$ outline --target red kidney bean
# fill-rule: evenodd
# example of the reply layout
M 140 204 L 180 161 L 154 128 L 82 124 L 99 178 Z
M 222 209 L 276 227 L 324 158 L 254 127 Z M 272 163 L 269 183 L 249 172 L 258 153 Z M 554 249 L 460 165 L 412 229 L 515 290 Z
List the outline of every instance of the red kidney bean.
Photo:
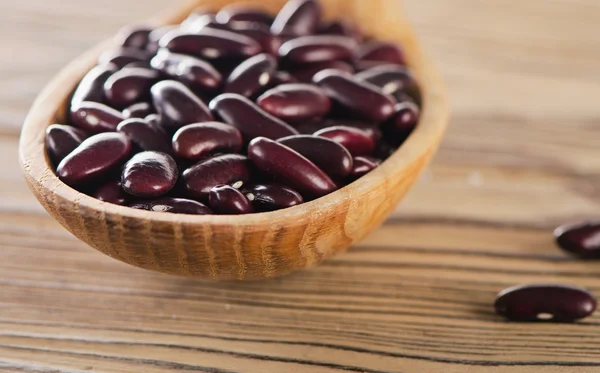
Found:
M 251 201 L 257 212 L 265 212 L 274 211 L 291 207 L 304 203 L 303 197 L 296 191 L 288 187 L 278 184 L 257 184 L 244 191 L 247 197 Z
M 159 115 L 157 114 L 150 114 L 144 118 L 146 122 L 153 126 L 160 126 L 160 124 L 162 121 Z
M 350 180 L 354 181 L 358 179 L 367 174 L 373 170 L 378 167 L 381 162 L 381 160 L 375 158 L 369 157 L 359 157 L 361 156 L 353 158 L 353 168 L 350 173 Z
M 278 140 L 278 142 L 292 149 L 308 159 L 324 171 L 331 177 L 335 179 L 347 176 L 353 169 L 353 161 L 352 156 L 347 149 L 338 143 L 326 138 L 309 135 L 297 135 L 284 138 Z
M 273 88 L 283 84 L 287 84 L 296 83 L 297 79 L 289 73 L 284 71 L 276 71 L 271 80 L 271 82 L 270 87 Z
M 139 49 L 145 49 L 148 43 L 149 39 L 149 35 L 152 31 L 152 29 L 145 26 L 126 26 L 120 30 L 116 37 L 117 42 L 124 47 Z
M 258 105 L 264 110 L 272 115 L 288 122 L 297 123 L 324 116 L 329 113 L 331 106 L 331 102 L 328 96 L 320 89 L 312 85 L 304 84 L 288 84 L 281 85 L 266 92 L 257 100 Z
M 209 196 L 209 205 L 212 210 L 220 214 L 233 215 L 254 213 L 254 209 L 252 204 L 245 195 L 238 190 L 228 185 L 220 185 L 211 189 Z
M 46 131 L 46 148 L 52 160 L 57 164 L 80 145 L 88 136 L 86 132 L 80 129 L 65 125 L 53 124 L 48 127 Z
M 304 197 L 313 198 L 317 198 L 328 194 L 338 189 L 335 183 L 318 167 L 315 164 L 299 153 L 286 146 L 263 137 L 259 137 L 252 140 L 248 147 L 248 157 L 259 170 L 278 181 L 285 183 L 301 193 Z
M 150 115 L 155 113 L 153 106 L 149 103 L 145 102 L 141 102 L 132 105 L 127 108 L 123 110 L 122 115 L 124 119 L 139 118 L 144 118 Z
M 313 132 L 329 127 L 336 127 L 341 126 L 358 128 L 368 134 L 372 138 L 375 143 L 379 143 L 383 137 L 383 133 L 377 124 L 361 121 L 338 119 L 329 119 L 322 123 L 318 129 Z
M 207 156 L 217 152 L 228 153 L 237 153 L 242 150 L 243 142 L 243 138 L 241 132 L 231 125 L 217 122 L 207 122 L 188 125 L 179 129 L 173 137 L 172 146 L 177 156 L 192 160 L 201 160 Z
M 279 55 L 282 62 L 288 66 L 301 65 L 309 63 L 317 63 L 338 60 L 350 60 L 354 54 L 354 50 L 357 46 L 356 40 L 343 36 L 321 35 L 315 35 L 313 36 L 306 36 L 293 39 L 284 43 L 279 50 Z
M 262 52 L 262 47 L 255 40 L 229 31 L 219 30 L 211 28 L 204 28 L 197 33 L 188 33 L 184 31 L 173 31 L 164 36 L 160 41 L 159 45 L 175 53 L 189 54 L 197 57 L 210 59 L 227 58 L 247 58 Z
M 394 94 L 397 92 L 403 92 L 410 87 L 416 84 L 412 74 L 405 66 L 392 65 L 386 64 L 363 71 L 354 76 L 359 80 L 364 81 L 380 87 L 385 94 Z
M 98 65 L 88 72 L 79 84 L 74 93 L 71 100 L 71 107 L 75 108 L 83 102 L 86 101 L 103 103 L 105 98 L 104 93 L 104 84 L 109 77 L 118 70 L 117 66 L 113 64 L 106 64 L 102 65 Z
M 161 49 L 154 58 L 150 62 L 152 67 L 170 77 L 183 83 L 193 89 L 204 90 L 214 90 L 220 87 L 222 80 L 221 74 L 209 63 L 195 57 L 179 54 L 172 53 L 165 49 Z
M 122 121 L 116 130 L 127 135 L 134 144 L 143 151 L 155 151 L 169 154 L 173 152 L 167 134 L 159 126 L 151 124 L 144 119 L 135 118 Z
M 251 178 L 251 173 L 250 164 L 247 157 L 236 154 L 226 154 L 217 156 L 201 161 L 193 166 L 184 171 L 183 176 L 184 184 L 187 192 L 190 196 L 203 200 L 207 200 L 211 189 L 218 185 L 229 184 L 240 182 L 247 183 Z
M 269 26 L 273 23 L 274 17 L 260 8 L 253 7 L 247 4 L 241 3 L 235 3 L 224 7 L 216 14 L 216 21 L 220 23 L 225 24 L 232 22 L 250 22 L 263 24 Z
M 398 135 L 403 136 L 407 136 L 414 130 L 417 125 L 420 118 L 420 111 L 417 105 L 411 102 L 404 102 L 396 105 L 396 112 L 392 120 L 391 126 L 394 132 Z
M 153 151 L 147 151 L 134 155 L 124 166 L 121 180 L 124 191 L 135 196 L 145 198 L 159 197 L 165 195 L 175 186 L 178 176 L 178 169 L 175 160 L 167 154 Z
M 129 205 L 131 208 L 156 212 L 160 212 L 180 214 L 201 215 L 211 215 L 213 214 L 212 210 L 205 205 L 199 202 L 187 199 L 179 198 L 172 198 L 168 197 L 149 201 L 140 201 Z
M 318 2 L 314 0 L 289 0 L 277 15 L 271 26 L 271 31 L 275 34 L 280 34 L 298 36 L 314 34 L 318 27 L 321 17 L 322 10 Z
M 350 37 L 358 41 L 362 41 L 363 37 L 359 29 L 353 22 L 345 20 L 337 20 L 325 24 L 320 27 L 318 31 L 319 34 L 332 35 L 337 35 Z
M 498 294 L 495 304 L 496 313 L 512 321 L 539 321 L 572 322 L 590 316 L 596 309 L 596 299 L 586 290 L 578 287 L 563 285 L 539 284 L 518 286 L 506 289 Z
M 63 182 L 69 185 L 79 185 L 99 178 L 107 174 L 128 157 L 131 150 L 131 143 L 127 136 L 121 133 L 102 133 L 93 136 L 82 142 L 77 148 L 61 161 L 57 168 L 57 173 Z
M 87 101 L 80 104 L 70 112 L 70 116 L 71 120 L 75 126 L 94 133 L 115 131 L 118 124 L 124 120 L 122 113 L 106 105 L 95 102 L 87 102 Z
M 264 52 L 274 55 L 277 55 L 279 49 L 282 43 L 281 38 L 271 33 L 269 27 L 259 23 L 238 21 L 227 24 L 221 24 L 215 21 L 213 21 L 201 26 L 198 30 L 194 30 L 196 33 L 205 28 L 213 28 L 213 29 L 229 31 L 252 39 L 261 45 Z
M 149 99 L 149 91 L 153 84 L 159 80 L 159 73 L 154 70 L 143 68 L 125 68 L 111 75 L 105 83 L 104 87 L 105 95 L 108 101 L 113 107 L 124 108 L 141 101 L 145 101 Z
M 395 104 L 395 100 L 391 96 L 383 94 L 379 89 L 370 84 L 359 81 L 348 74 L 335 70 L 326 70 L 317 74 L 314 78 L 314 82 L 318 85 L 333 99 L 346 108 L 367 120 L 379 123 L 388 119 L 394 114 Z
M 593 259 L 600 258 L 600 221 L 589 221 L 568 225 L 564 225 L 558 228 L 553 232 L 557 243 L 562 249 L 576 256 L 587 259 Z
M 127 48 L 123 47 L 118 49 L 108 51 L 102 54 L 99 59 L 99 64 L 107 64 L 111 63 L 115 65 L 119 68 L 123 68 L 125 66 L 130 63 L 137 62 L 146 62 L 150 60 L 153 55 L 149 52 L 133 48 Z
M 233 94 L 223 94 L 218 96 L 210 103 L 210 107 L 213 112 L 225 122 L 235 127 L 243 134 L 247 141 L 260 136 L 275 139 L 296 134 L 299 134 L 295 129 L 279 119 L 265 112 L 251 101 L 241 95 Z
M 98 188 L 91 196 L 101 201 L 113 204 L 120 205 L 126 205 L 130 197 L 126 194 L 122 187 L 121 181 L 109 181 Z
M 194 93 L 181 83 L 167 80 L 155 84 L 151 89 L 151 93 L 155 107 L 162 120 L 162 124 L 173 129 L 178 129 L 183 126 L 189 124 L 208 121 L 213 121 L 212 115 L 207 107 Z
M 312 83 L 315 75 L 320 72 L 324 70 L 330 69 L 339 70 L 348 73 L 355 73 L 354 67 L 346 62 L 340 61 L 329 61 L 327 62 L 317 63 L 298 67 L 294 69 L 290 70 L 290 75 L 291 74 L 301 82 L 308 83 Z
M 158 51 L 159 47 L 159 43 L 160 39 L 170 32 L 179 29 L 179 25 L 168 25 L 166 26 L 160 27 L 153 30 L 149 35 L 148 39 L 148 43 L 146 47 L 146 50 L 154 55 Z
M 268 54 L 259 54 L 245 61 L 235 68 L 227 80 L 224 90 L 225 93 L 236 93 L 246 97 L 252 97 L 269 85 L 274 74 L 277 68 L 277 62 L 274 57 Z
M 369 61 L 384 62 L 393 64 L 404 65 L 406 64 L 404 53 L 400 47 L 396 44 L 387 42 L 377 41 L 370 41 L 360 46 L 360 47 L 357 53 L 357 57 L 359 61 Z
M 354 127 L 340 126 L 332 127 L 325 128 L 315 133 L 314 135 L 330 139 L 342 145 L 354 156 L 361 156 L 374 154 L 375 147 L 375 143 L 368 133 L 360 129 Z

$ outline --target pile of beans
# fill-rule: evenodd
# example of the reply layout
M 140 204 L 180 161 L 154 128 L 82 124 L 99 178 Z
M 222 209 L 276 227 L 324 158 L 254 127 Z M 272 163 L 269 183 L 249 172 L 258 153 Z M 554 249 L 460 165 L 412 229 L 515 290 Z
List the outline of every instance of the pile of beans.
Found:
M 400 46 L 384 41 L 369 39 L 350 21 L 323 21 L 319 2 L 313 0 L 289 0 L 276 17 L 246 4 L 229 5 L 216 13 L 200 9 L 189 16 L 182 24 L 157 28 L 132 27 L 122 30 L 117 37 L 120 47 L 102 54 L 97 65 L 86 75 L 76 89 L 69 104 L 69 125 L 52 125 L 47 129 L 46 148 L 61 180 L 72 187 L 105 202 L 152 211 L 193 214 L 243 214 L 288 208 L 326 195 L 356 180 L 374 169 L 403 143 L 416 126 L 420 115 L 420 93 Z

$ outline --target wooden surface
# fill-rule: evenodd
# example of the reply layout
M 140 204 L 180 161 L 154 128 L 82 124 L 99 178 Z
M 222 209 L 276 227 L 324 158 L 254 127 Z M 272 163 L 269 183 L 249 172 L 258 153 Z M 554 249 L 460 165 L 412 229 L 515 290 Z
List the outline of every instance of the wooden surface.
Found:
M 585 263 L 565 257 L 552 243 L 551 230 L 558 223 L 600 214 L 600 115 L 597 102 L 600 95 L 600 23 L 600 7 L 595 0 L 404 0 L 420 36 L 446 77 L 454 109 L 452 125 L 437 159 L 396 213 L 381 229 L 350 251 L 315 270 L 264 283 L 218 284 L 170 277 L 139 270 L 109 259 L 72 237 L 44 212 L 22 181 L 17 160 L 17 142 L 20 124 L 36 93 L 67 61 L 132 18 L 143 18 L 164 7 L 167 1 L 1 0 L 0 11 L 3 27 L 0 54 L 0 157 L 2 164 L 0 183 L 0 372 L 276 372 L 393 372 L 397 373 L 446 372 L 600 372 L 600 315 L 575 325 L 505 323 L 490 311 L 496 291 L 522 282 L 559 282 L 585 286 L 600 296 L 600 263 Z

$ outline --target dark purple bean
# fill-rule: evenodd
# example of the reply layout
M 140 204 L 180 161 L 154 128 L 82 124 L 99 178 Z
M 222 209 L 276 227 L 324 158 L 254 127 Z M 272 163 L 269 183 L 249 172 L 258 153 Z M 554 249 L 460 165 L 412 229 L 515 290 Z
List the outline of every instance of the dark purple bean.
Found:
M 113 64 L 105 64 L 103 65 L 99 65 L 91 69 L 81 81 L 75 91 L 71 100 L 71 108 L 73 109 L 85 101 L 103 103 L 105 98 L 104 93 L 104 84 L 109 77 L 118 70 L 117 66 Z
M 325 128 L 315 133 L 314 135 L 330 139 L 342 145 L 354 156 L 364 156 L 373 154 L 375 147 L 375 141 L 364 131 L 354 127 L 339 126 L 335 127 L 331 127 Z
M 231 31 L 238 34 L 251 38 L 260 44 L 264 52 L 276 56 L 282 43 L 281 38 L 271 33 L 268 27 L 261 24 L 244 22 L 236 22 L 231 25 Z
M 396 105 L 396 112 L 390 124 L 394 132 L 399 135 L 403 136 L 407 136 L 414 130 L 417 125 L 420 118 L 420 111 L 417 105 L 412 102 L 404 102 Z
M 123 48 L 125 47 L 117 49 L 108 51 L 102 54 L 99 59 L 99 64 L 107 64 L 111 63 L 115 65 L 120 68 L 122 68 L 130 63 L 137 62 L 147 62 L 152 58 L 152 54 L 148 52 L 133 48 Z
M 137 102 L 149 100 L 149 90 L 159 79 L 159 73 L 154 70 L 143 68 L 124 68 L 108 78 L 104 86 L 105 95 L 109 103 L 114 107 L 121 108 L 125 108 Z
M 250 6 L 250 5 L 242 3 L 235 3 L 224 7 L 216 14 L 216 21 L 220 23 L 225 24 L 232 22 L 250 22 L 263 24 L 269 26 L 273 23 L 274 17 L 260 8 Z
M 274 57 L 268 54 L 259 54 L 245 61 L 235 68 L 227 80 L 224 90 L 225 93 L 236 93 L 246 97 L 253 97 L 269 85 L 273 76 L 277 69 L 277 62 Z
M 272 78 L 270 86 L 273 88 L 283 84 L 287 84 L 296 83 L 297 79 L 289 73 L 284 71 L 276 71 Z
M 88 136 L 86 132 L 80 129 L 65 125 L 53 124 L 48 127 L 46 131 L 46 147 L 49 154 L 54 163 L 56 164 L 60 163 L 63 159 L 80 145 Z
M 406 88 L 405 92 L 396 92 L 394 95 L 398 102 L 408 101 L 404 96 L 408 96 L 409 100 L 415 103 L 419 108 L 422 107 L 423 102 L 422 101 L 422 95 L 419 87 L 417 84 L 413 84 L 413 85 Z
M 496 313 L 512 321 L 538 321 L 571 322 L 590 316 L 596 309 L 596 299 L 586 290 L 575 286 L 543 284 L 523 285 L 506 289 L 499 293 L 495 302 Z
M 321 7 L 317 1 L 313 0 L 289 0 L 280 11 L 273 22 L 270 30 L 275 34 L 280 35 L 280 34 L 298 36 L 314 34 L 318 28 L 322 12 Z
M 265 112 L 259 107 L 251 101 L 241 95 L 233 94 L 223 94 L 216 97 L 210 104 L 211 110 L 220 118 L 225 122 L 235 127 L 243 134 L 247 141 L 260 136 L 275 139 L 292 135 L 299 134 L 295 129 L 279 119 Z
M 353 168 L 350 174 L 349 178 L 352 182 L 356 180 L 367 174 L 373 170 L 378 167 L 381 162 L 381 160 L 375 158 L 369 157 L 359 157 L 361 156 L 353 158 Z
M 229 184 L 240 182 L 245 183 L 251 180 L 251 174 L 250 163 L 247 157 L 236 154 L 226 154 L 204 160 L 187 169 L 183 174 L 184 185 L 188 194 L 193 197 L 203 200 L 207 200 L 211 189 L 218 185 Z
M 555 238 L 558 245 L 564 250 L 581 258 L 592 259 L 600 258 L 600 221 L 590 221 L 561 226 L 554 231 Z
M 372 138 L 375 143 L 377 143 L 382 139 L 383 135 L 381 130 L 377 124 L 367 122 L 351 120 L 335 119 L 330 119 L 321 124 L 319 130 L 329 127 L 334 127 L 341 126 L 352 127 L 357 128 L 365 132 Z
M 313 36 L 306 36 L 290 40 L 284 43 L 279 50 L 279 55 L 283 63 L 289 66 L 296 66 L 311 63 L 319 63 L 338 60 L 348 60 L 352 59 L 357 44 L 355 40 L 351 38 L 343 36 L 319 35 Z
M 330 61 L 326 62 L 301 66 L 291 70 L 290 73 L 301 82 L 312 83 L 315 75 L 320 72 L 324 70 L 329 69 L 339 70 L 351 74 L 355 72 L 354 67 L 346 62 L 340 61 Z
M 371 41 L 362 45 L 357 52 L 357 57 L 359 61 L 372 62 L 370 61 L 379 62 L 383 62 L 400 65 L 405 65 L 406 61 L 403 50 L 397 44 L 379 41 Z
M 159 126 L 151 124 L 144 119 L 134 118 L 121 122 L 116 130 L 125 134 L 126 134 L 137 147 L 144 151 L 155 151 L 170 154 L 172 151 L 168 136 Z
M 312 135 L 316 132 L 323 129 L 326 122 L 320 121 L 321 120 L 317 121 L 311 121 L 299 124 L 296 128 L 300 134 L 308 135 Z
M 120 112 L 106 105 L 95 102 L 81 102 L 70 115 L 72 123 L 76 126 L 94 133 L 115 131 L 119 123 L 125 120 Z
M 123 110 L 122 115 L 124 119 L 139 118 L 144 118 L 150 115 L 155 113 L 153 106 L 149 103 L 145 102 L 141 102 L 132 105 L 127 108 Z
M 176 184 L 178 177 L 178 169 L 175 160 L 167 154 L 153 151 L 146 151 L 135 155 L 124 166 L 121 180 L 124 191 L 132 195 L 143 198 L 150 198 L 163 196 L 169 192 Z
M 296 123 L 307 121 L 315 118 L 322 117 L 329 113 L 331 106 L 331 102 L 328 96 L 320 89 L 312 85 L 304 84 L 288 84 L 281 85 L 266 92 L 258 98 L 257 103 L 263 110 L 287 122 Z
M 202 26 L 202 25 L 216 20 L 216 13 L 209 9 L 204 7 L 201 7 L 194 11 L 181 23 L 180 27 L 183 29 L 192 31 L 195 30 L 199 30 Z
M 191 90 L 181 83 L 167 80 L 155 84 L 151 89 L 152 98 L 158 114 L 161 116 L 162 124 L 171 129 L 177 129 L 189 124 L 208 121 L 213 121 L 212 115 L 207 107 Z
M 180 214 L 201 215 L 211 215 L 213 214 L 212 210 L 205 205 L 199 202 L 187 199 L 177 198 L 164 198 L 148 201 L 140 201 L 129 205 L 131 208 L 156 212 L 160 212 Z
M 346 20 L 337 20 L 325 24 L 320 27 L 317 34 L 331 35 L 335 35 L 351 37 L 357 41 L 362 41 L 363 37 L 360 31 L 357 26 L 353 22 Z
M 152 69 L 152 68 L 149 61 L 145 62 L 133 62 L 128 64 L 123 67 L 124 69 L 129 68 L 135 68 Z
M 310 198 L 317 198 L 328 194 L 338 189 L 335 183 L 318 167 L 312 162 L 297 152 L 286 146 L 263 137 L 258 137 L 251 141 L 248 147 L 248 157 L 259 170 L 276 180 L 292 187 L 298 191 L 304 196 Z
M 126 194 L 122 187 L 121 181 L 110 181 L 100 186 L 91 196 L 101 201 L 113 204 L 120 205 L 126 205 L 130 197 Z
M 57 174 L 67 185 L 77 185 L 98 179 L 103 176 L 109 173 L 129 156 L 131 149 L 131 143 L 127 136 L 121 133 L 103 133 L 92 136 L 81 143 L 77 148 L 61 161 L 57 168 Z
M 368 83 L 358 81 L 348 74 L 335 70 L 326 70 L 317 74 L 314 78 L 314 82 L 318 85 L 333 99 L 352 112 L 367 120 L 378 123 L 387 120 L 394 114 L 396 101 L 391 96 L 383 94 L 379 89 Z
M 405 66 L 391 65 L 388 64 L 375 67 L 361 72 L 355 75 L 356 79 L 370 83 L 381 88 L 384 93 L 389 94 L 394 94 L 397 92 L 402 92 L 416 84 L 414 77 L 410 71 Z
M 347 149 L 338 143 L 326 138 L 309 135 L 297 135 L 284 138 L 278 140 L 278 142 L 294 150 L 311 161 L 325 172 L 331 177 L 335 179 L 347 176 L 353 169 L 353 161 L 352 156 Z
M 277 184 L 257 184 L 244 191 L 247 197 L 251 201 L 254 207 L 258 212 L 265 212 L 274 211 L 291 207 L 302 204 L 304 201 L 303 197 L 296 191 L 288 187 Z
M 207 156 L 217 152 L 228 153 L 237 153 L 242 150 L 243 142 L 243 137 L 239 130 L 232 126 L 227 124 L 216 122 L 206 122 L 202 123 L 188 125 L 179 129 L 173 137 L 172 146 L 177 156 L 192 160 L 201 160 Z
M 377 145 L 375 150 L 374 155 L 376 158 L 385 160 L 386 159 L 390 157 L 397 149 L 398 148 L 385 141 L 380 141 Z
M 245 195 L 240 192 L 239 190 L 228 185 L 220 185 L 211 189 L 209 196 L 209 205 L 212 210 L 220 214 L 232 215 L 236 215 L 253 213 L 254 209 L 252 204 Z
M 229 31 L 219 30 L 211 28 L 204 28 L 198 33 L 189 33 L 180 30 L 170 32 L 161 39 L 159 45 L 175 53 L 189 54 L 201 58 L 213 59 L 224 58 L 247 58 L 256 55 L 262 51 L 262 47 L 253 39 Z
M 160 39 L 170 32 L 181 28 L 177 25 L 168 25 L 153 30 L 149 35 L 148 39 L 148 43 L 146 47 L 146 50 L 154 55 L 159 49 L 159 43 Z
M 214 90 L 220 87 L 223 79 L 220 73 L 209 63 L 194 57 L 185 55 L 172 53 L 165 49 L 161 49 L 151 61 L 151 66 L 155 69 L 160 71 L 166 75 L 185 84 L 193 89 L 202 90 Z
M 162 121 L 161 117 L 157 114 L 150 114 L 144 118 L 146 122 L 153 126 L 161 126 L 159 125 L 163 122 Z
M 148 43 L 150 33 L 153 29 L 143 26 L 126 26 L 120 30 L 116 38 L 117 41 L 121 46 L 129 48 L 141 49 L 141 50 L 145 49 Z

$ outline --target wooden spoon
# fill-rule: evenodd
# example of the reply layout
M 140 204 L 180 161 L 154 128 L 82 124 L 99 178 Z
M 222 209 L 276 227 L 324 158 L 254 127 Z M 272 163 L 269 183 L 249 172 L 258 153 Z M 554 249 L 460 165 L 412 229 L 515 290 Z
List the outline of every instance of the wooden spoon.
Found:
M 105 42 L 73 61 L 48 85 L 36 100 L 24 124 L 20 142 L 20 160 L 28 185 L 46 210 L 69 231 L 88 244 L 111 257 L 141 268 L 177 275 L 224 280 L 242 280 L 270 278 L 313 266 L 347 249 L 370 233 L 385 220 L 408 190 L 436 151 L 447 124 L 449 113 L 442 83 L 430 61 L 425 57 L 404 17 L 398 0 L 322 0 L 326 18 L 346 16 L 354 20 L 366 34 L 401 44 L 422 90 L 424 107 L 418 127 L 402 147 L 378 168 L 356 182 L 323 198 L 295 207 L 275 212 L 238 216 L 194 216 L 142 211 L 105 203 L 80 193 L 61 182 L 54 173 L 44 147 L 45 129 L 51 124 L 64 122 L 67 101 L 79 81 L 94 64 L 101 53 L 114 45 L 113 41 Z M 179 23 L 197 6 L 218 9 L 237 0 L 199 0 L 187 3 L 172 13 L 152 20 L 154 25 Z M 286 0 L 253 0 L 275 14 Z

